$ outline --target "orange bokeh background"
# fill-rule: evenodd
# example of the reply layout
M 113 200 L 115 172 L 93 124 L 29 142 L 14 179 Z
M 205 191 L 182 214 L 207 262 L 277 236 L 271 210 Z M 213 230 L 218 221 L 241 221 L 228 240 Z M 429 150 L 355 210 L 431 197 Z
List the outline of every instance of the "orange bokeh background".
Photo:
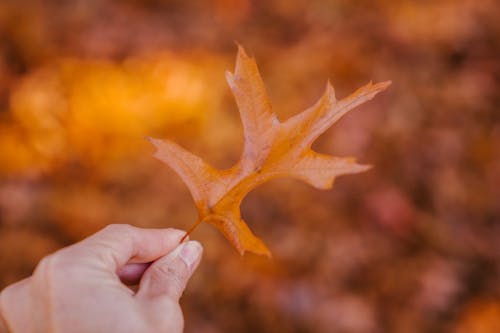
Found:
M 143 227 L 173 227 L 186 229 L 197 217 L 189 192 L 175 173 L 150 156 L 154 150 L 143 137 L 171 138 L 220 168 L 228 167 L 238 159 L 242 146 L 242 129 L 236 107 L 224 79 L 224 70 L 233 70 L 237 41 L 255 56 L 276 113 L 284 119 L 308 107 L 319 97 L 330 78 L 340 99 L 368 81 L 393 80 L 390 89 L 343 118 L 316 142 L 315 150 L 340 156 L 352 156 L 375 167 L 363 174 L 339 178 L 332 191 L 319 191 L 292 180 L 276 180 L 257 189 L 242 203 L 243 217 L 273 252 L 274 260 L 248 255 L 241 257 L 210 225 L 202 225 L 191 235 L 205 246 L 204 259 L 182 299 L 188 332 L 500 332 L 500 93 L 500 23 L 497 17 L 500 5 L 494 0 L 388 1 L 301 0 L 297 1 L 208 0 L 191 2 L 176 0 L 67 1 L 5 0 L 0 3 L 0 288 L 29 275 L 42 256 L 87 236 L 111 223 L 127 223 Z

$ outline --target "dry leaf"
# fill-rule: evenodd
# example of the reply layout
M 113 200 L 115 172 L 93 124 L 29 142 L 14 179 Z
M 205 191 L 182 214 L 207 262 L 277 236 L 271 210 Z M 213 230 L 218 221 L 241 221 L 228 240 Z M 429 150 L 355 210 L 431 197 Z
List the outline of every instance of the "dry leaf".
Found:
M 241 254 L 247 251 L 270 256 L 270 252 L 263 242 L 251 232 L 247 225 L 241 218 L 240 205 L 246 194 L 259 185 L 271 179 L 281 177 L 290 177 L 299 179 L 319 189 L 331 189 L 335 177 L 344 174 L 358 173 L 367 170 L 369 166 L 357 164 L 353 158 L 341 158 L 317 153 L 311 150 L 311 144 L 324 132 L 343 115 L 357 106 L 371 99 L 379 92 L 390 86 L 390 81 L 374 84 L 370 83 L 340 101 L 336 100 L 333 87 L 328 83 L 324 94 L 315 105 L 284 122 L 280 122 L 273 112 L 255 61 L 246 54 L 242 47 L 239 47 L 235 73 L 226 72 L 226 78 L 235 98 L 239 109 L 244 130 L 244 151 L 238 163 L 228 170 L 218 170 L 209 165 L 197 156 L 168 140 L 148 139 L 156 146 L 157 150 L 154 156 L 168 165 L 177 172 L 189 188 L 199 213 L 198 221 L 189 229 L 188 234 L 201 222 L 208 222 L 216 226 Z

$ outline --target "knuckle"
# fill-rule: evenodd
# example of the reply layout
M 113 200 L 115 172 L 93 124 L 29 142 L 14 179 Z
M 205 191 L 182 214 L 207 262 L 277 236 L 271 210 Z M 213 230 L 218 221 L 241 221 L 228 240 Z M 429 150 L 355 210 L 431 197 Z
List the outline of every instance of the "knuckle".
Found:
M 57 270 L 55 267 L 57 261 L 55 255 L 48 255 L 40 260 L 34 271 L 34 276 L 38 276 L 42 275 L 44 276 L 51 275 Z
M 33 276 L 33 283 L 38 290 L 43 290 L 44 297 L 49 304 L 53 302 L 55 298 L 55 287 L 59 284 L 55 281 L 58 279 L 58 274 L 64 269 L 64 265 L 61 260 L 61 256 L 56 253 L 45 257 L 41 260 L 35 269 Z
M 43 258 L 36 267 L 33 274 L 33 281 L 38 285 L 43 286 L 49 291 L 48 294 L 52 294 L 53 288 L 58 275 L 65 269 L 64 265 L 61 260 L 60 256 L 56 254 L 52 254 Z
M 113 233 L 126 233 L 130 231 L 132 227 L 130 225 L 126 224 L 109 224 L 102 230 L 105 231 Z
M 68 256 L 63 250 L 57 252 L 42 258 L 36 267 L 33 273 L 33 277 L 38 283 L 42 283 L 46 285 L 53 285 L 55 280 L 59 279 L 63 275 L 67 275 L 67 272 L 72 270 L 75 266 L 72 260 L 68 260 Z

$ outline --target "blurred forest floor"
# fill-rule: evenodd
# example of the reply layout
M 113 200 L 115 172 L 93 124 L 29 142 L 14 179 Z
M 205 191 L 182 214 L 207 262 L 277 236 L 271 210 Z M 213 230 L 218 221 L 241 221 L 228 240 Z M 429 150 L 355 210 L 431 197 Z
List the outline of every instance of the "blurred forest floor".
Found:
M 354 156 L 375 167 L 364 174 L 341 177 L 331 191 L 319 191 L 292 180 L 273 181 L 252 192 L 243 204 L 243 215 L 253 230 L 269 245 L 275 259 L 238 255 L 215 229 L 204 224 L 192 235 L 205 245 L 205 258 L 183 297 L 187 332 L 500 332 L 500 37 L 499 2 L 494 0 L 388 1 L 305 0 L 119 1 L 75 0 L 71 1 L 2 0 L 0 4 L 0 288 L 30 274 L 41 257 L 90 234 L 110 223 L 128 223 L 143 227 L 174 227 L 186 229 L 197 216 L 187 189 L 173 172 L 150 156 L 154 150 L 143 138 L 147 136 L 171 138 L 220 167 L 230 166 L 240 155 L 243 135 L 237 109 L 224 80 L 224 70 L 233 68 L 237 41 L 255 56 L 276 112 L 283 120 L 311 105 L 320 95 L 328 78 L 333 82 L 340 98 L 369 81 L 393 80 L 390 89 L 341 120 L 315 143 L 315 150 L 341 156 Z

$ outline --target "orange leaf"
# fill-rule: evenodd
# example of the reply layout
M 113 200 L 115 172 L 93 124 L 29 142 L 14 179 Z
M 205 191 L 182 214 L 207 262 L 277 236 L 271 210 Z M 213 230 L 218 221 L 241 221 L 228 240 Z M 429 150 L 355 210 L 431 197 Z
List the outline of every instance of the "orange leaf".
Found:
M 259 185 L 271 179 L 281 177 L 292 177 L 303 181 L 319 189 L 330 189 L 337 175 L 356 173 L 367 170 L 369 166 L 357 164 L 353 158 L 342 158 L 316 153 L 311 148 L 311 144 L 324 132 L 343 115 L 355 107 L 371 99 L 379 92 L 391 85 L 389 81 L 376 84 L 370 83 L 340 101 L 336 100 L 333 87 L 328 83 L 324 94 L 315 105 L 284 122 L 280 122 L 273 112 L 255 61 L 246 54 L 242 47 L 239 47 L 236 65 L 234 73 L 227 72 L 226 77 L 239 109 L 244 131 L 244 150 L 239 162 L 228 170 L 219 170 L 212 167 L 198 157 L 169 140 L 148 139 L 158 148 L 154 156 L 168 165 L 176 171 L 187 185 L 195 202 L 199 215 L 199 219 L 188 232 L 189 233 L 201 222 L 208 222 L 216 226 L 241 254 L 247 251 L 270 256 L 270 252 L 263 242 L 253 234 L 241 217 L 240 205 L 246 194 Z

